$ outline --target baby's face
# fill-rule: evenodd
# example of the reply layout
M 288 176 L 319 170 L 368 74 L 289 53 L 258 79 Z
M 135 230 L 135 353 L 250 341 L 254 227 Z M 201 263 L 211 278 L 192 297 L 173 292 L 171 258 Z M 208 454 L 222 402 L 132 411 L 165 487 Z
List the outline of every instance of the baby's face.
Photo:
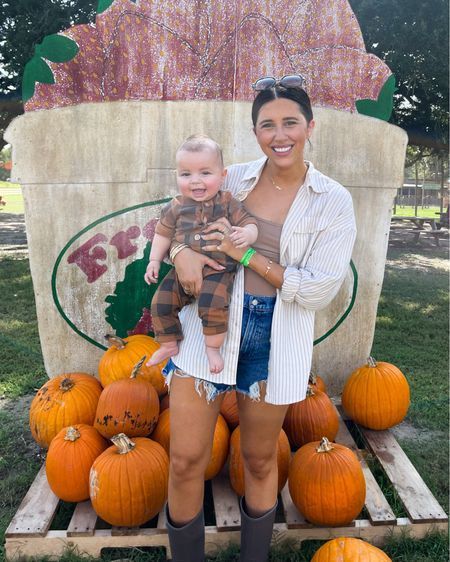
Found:
M 213 198 L 217 193 L 221 187 L 226 171 L 223 166 L 217 153 L 212 149 L 207 148 L 197 152 L 182 150 L 177 153 L 176 162 L 177 184 L 181 194 L 196 201 L 206 201 Z

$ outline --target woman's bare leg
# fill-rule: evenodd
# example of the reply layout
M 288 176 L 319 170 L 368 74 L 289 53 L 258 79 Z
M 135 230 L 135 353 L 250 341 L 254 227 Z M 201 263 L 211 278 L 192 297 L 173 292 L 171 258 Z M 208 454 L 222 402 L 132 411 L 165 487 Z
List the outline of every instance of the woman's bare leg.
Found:
M 204 392 L 200 397 L 195 388 L 195 379 L 188 377 L 181 377 L 174 375 L 171 382 L 170 395 L 170 457 L 168 501 L 170 517 L 175 524 L 181 526 L 192 520 L 199 512 L 203 505 L 204 483 L 204 474 L 210 458 L 215 426 L 217 418 L 224 395 L 219 396 L 208 404 L 205 397 Z
M 258 517 L 272 509 L 276 502 L 277 497 L 278 479 L 277 454 L 277 442 L 288 406 L 277 406 L 264 402 L 265 385 L 261 385 L 261 400 L 257 402 L 237 392 L 241 437 L 241 451 L 244 467 L 245 493 L 246 510 L 251 517 Z

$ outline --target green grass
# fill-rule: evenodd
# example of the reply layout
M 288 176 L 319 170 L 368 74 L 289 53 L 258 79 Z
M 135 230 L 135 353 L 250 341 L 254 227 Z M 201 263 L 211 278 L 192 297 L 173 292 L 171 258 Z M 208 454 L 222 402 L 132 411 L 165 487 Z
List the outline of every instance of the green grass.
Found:
M 411 405 L 406 419 L 413 427 L 425 430 L 424 435 L 429 434 L 429 439 L 421 439 L 419 443 L 415 435 L 398 439 L 402 447 L 423 478 L 447 513 L 449 508 L 449 488 L 448 469 L 449 447 L 448 441 L 449 413 L 448 401 L 449 391 L 448 363 L 449 317 L 448 271 L 442 268 L 427 266 L 439 257 L 441 266 L 448 257 L 448 249 L 417 250 L 389 249 L 390 262 L 387 266 L 381 297 L 379 302 L 375 335 L 372 353 L 378 360 L 392 363 L 399 367 L 408 379 L 411 391 Z M 408 267 L 399 267 L 400 259 L 409 261 Z
M 0 181 L 0 195 L 7 205 L 0 205 L 0 212 L 19 214 L 24 214 L 24 205 L 23 196 L 19 184 L 12 183 L 3 181 Z
M 0 396 L 13 398 L 33 392 L 43 384 L 47 378 L 45 372 L 37 328 L 37 321 L 31 277 L 27 259 L 20 259 L 2 258 L 0 272 L 0 321 Z
M 4 532 L 42 463 L 42 458 L 39 454 L 39 450 L 30 440 L 26 412 L 18 418 L 14 411 L 0 411 L 0 442 L 1 446 L 0 459 L 0 536 L 3 537 Z M 0 548 L 0 560 L 3 560 L 2 555 Z
M 445 250 L 422 247 L 410 252 L 403 249 L 391 249 L 379 306 L 373 353 L 377 359 L 394 363 L 404 372 L 411 386 L 411 407 L 407 419 L 412 427 L 426 430 L 419 443 L 415 437 L 399 439 L 403 448 L 444 508 L 448 510 L 448 347 L 448 279 L 446 271 L 437 267 L 447 255 Z M 39 342 L 31 279 L 27 259 L 0 258 L 0 396 L 13 399 L 7 408 L 0 409 L 0 535 L 1 537 L 43 460 L 42 452 L 32 441 L 28 427 L 27 414 L 29 397 L 46 379 Z M 448 535 L 436 532 L 420 540 L 406 536 L 392 537 L 383 548 L 394 562 L 448 562 Z M 279 540 L 271 550 L 271 561 L 309 562 L 321 543 L 317 541 L 306 541 L 301 545 Z M 165 559 L 161 551 L 125 550 L 106 552 L 102 560 L 126 558 L 136 561 L 160 562 Z M 229 562 L 238 560 L 238 549 L 233 545 L 208 558 L 209 562 Z M 76 552 L 71 551 L 59 559 L 64 562 L 77 562 L 81 559 Z M 388 497 L 397 513 L 403 514 L 401 505 L 397 507 L 395 494 Z M 378 472 L 377 477 L 383 487 L 383 474 Z M 57 517 L 68 518 L 65 509 Z M 4 553 L 0 550 L 0 560 L 4 560 Z M 409 265 L 400 267 L 407 258 Z M 442 437 L 443 441 L 438 444 L 437 437 Z M 433 438 L 427 439 L 427 431 Z
M 408 251 L 398 249 L 390 249 L 392 265 L 388 264 L 378 309 L 375 337 L 372 352 L 376 359 L 393 363 L 405 374 L 411 386 L 412 402 L 408 417 L 415 425 L 435 430 L 447 431 L 449 422 L 448 398 L 449 392 L 448 364 L 449 308 L 448 273 L 445 269 L 420 267 L 421 257 L 418 250 Z M 445 261 L 448 253 L 447 249 L 436 249 L 424 255 L 426 260 L 431 254 Z M 406 257 L 411 265 L 405 269 L 396 265 L 400 257 Z
M 401 206 L 397 205 L 396 207 L 395 216 L 407 216 L 430 217 L 434 217 L 438 218 L 438 214 L 440 210 L 439 206 L 435 206 L 425 207 L 418 206 L 416 215 L 415 210 L 415 206 Z

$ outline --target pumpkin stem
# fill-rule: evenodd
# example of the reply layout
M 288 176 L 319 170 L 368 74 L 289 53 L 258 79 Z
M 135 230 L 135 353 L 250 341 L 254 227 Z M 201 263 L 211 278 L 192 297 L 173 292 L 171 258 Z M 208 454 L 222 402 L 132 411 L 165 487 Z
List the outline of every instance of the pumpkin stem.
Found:
M 107 334 L 104 336 L 108 343 L 109 344 L 116 347 L 118 349 L 124 349 L 127 344 L 123 339 L 115 335 Z
M 375 359 L 371 356 L 369 356 L 367 360 L 368 366 L 373 368 L 377 366 L 377 363 Z
M 70 390 L 74 385 L 75 384 L 73 380 L 69 377 L 65 377 L 61 382 L 59 387 L 61 391 L 66 392 Z
M 120 454 L 127 454 L 136 447 L 136 444 L 130 440 L 128 436 L 123 433 L 121 433 L 112 437 L 111 440 L 118 449 Z
M 135 365 L 131 374 L 130 378 L 136 378 L 137 374 L 138 375 L 141 368 L 143 364 L 146 359 L 146 356 L 143 356 L 141 360 Z
M 330 443 L 328 439 L 325 437 L 323 437 L 318 448 L 317 447 L 317 452 L 321 453 L 324 452 L 328 452 L 332 450 L 333 450 L 333 448 Z
M 81 435 L 79 431 L 76 427 L 70 426 L 66 429 L 66 433 L 64 439 L 65 440 L 73 442 L 80 438 Z
M 310 373 L 308 383 L 308 384 L 315 385 L 316 385 L 317 381 L 317 375 L 315 373 L 311 372 Z

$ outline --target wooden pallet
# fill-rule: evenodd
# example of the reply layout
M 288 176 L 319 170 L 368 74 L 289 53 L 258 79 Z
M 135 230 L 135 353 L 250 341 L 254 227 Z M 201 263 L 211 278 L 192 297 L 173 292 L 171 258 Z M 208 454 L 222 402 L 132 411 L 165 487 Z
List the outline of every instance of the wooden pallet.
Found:
M 359 427 L 366 449 L 359 449 L 344 421 L 340 417 L 340 428 L 336 441 L 350 447 L 359 457 L 366 481 L 365 517 L 357 519 L 345 527 L 333 528 L 312 526 L 293 505 L 287 485 L 280 494 L 283 510 L 283 521 L 275 523 L 274 532 L 277 541 L 288 538 L 300 541 L 314 539 L 325 540 L 339 536 L 347 536 L 363 538 L 375 544 L 382 544 L 386 537 L 407 530 L 412 536 L 421 537 L 434 528 L 447 530 L 448 517 L 405 454 L 390 431 L 372 431 Z M 9 561 L 20 556 L 48 555 L 57 559 L 67 547 L 77 548 L 78 552 L 100 557 L 102 548 L 164 547 L 170 552 L 163 511 L 152 527 L 130 528 L 106 527 L 93 511 L 90 501 L 77 504 L 67 528 L 58 530 L 49 529 L 60 502 L 48 486 L 44 465 L 39 472 L 5 533 L 6 555 Z M 211 484 L 216 526 L 206 526 L 206 549 L 208 553 L 217 552 L 231 542 L 239 543 L 240 517 L 238 499 L 230 487 L 225 469 Z M 396 517 L 378 484 L 365 459 L 369 454 L 379 462 L 404 506 L 407 517 Z

